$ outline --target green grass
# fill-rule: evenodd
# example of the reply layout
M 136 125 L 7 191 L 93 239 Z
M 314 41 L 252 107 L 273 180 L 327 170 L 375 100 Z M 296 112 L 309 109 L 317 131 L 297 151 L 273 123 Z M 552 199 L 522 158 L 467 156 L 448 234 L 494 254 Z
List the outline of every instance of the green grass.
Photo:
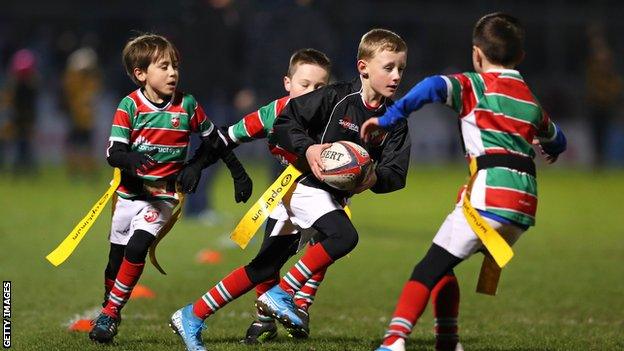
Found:
M 94 182 L 70 182 L 59 169 L 47 169 L 35 179 L 14 180 L 0 175 L 0 191 L 4 218 L 0 222 L 0 276 L 13 282 L 12 338 L 14 350 L 183 350 L 182 344 L 167 326 L 168 317 L 175 309 L 197 298 L 232 269 L 249 262 L 260 245 L 256 239 L 244 252 L 228 242 L 227 235 L 248 207 L 234 204 L 230 183 L 223 173 L 219 175 L 215 197 L 218 209 L 228 217 L 221 225 L 206 228 L 198 222 L 182 219 L 159 247 L 159 260 L 169 275 L 163 276 L 149 265 L 140 281 L 157 292 L 156 300 L 131 300 L 124 311 L 124 319 L 114 346 L 94 345 L 84 333 L 67 332 L 66 324 L 72 317 L 96 306 L 101 300 L 103 271 L 107 258 L 108 210 L 97 222 L 70 259 L 56 269 L 43 259 L 65 236 L 107 187 L 108 169 Z M 624 243 L 620 219 L 624 212 L 619 206 L 624 194 L 624 171 L 610 171 L 597 174 L 573 170 L 556 169 L 540 171 L 540 204 L 537 227 L 530 230 L 515 247 L 516 256 L 504 271 L 497 298 L 474 293 L 480 261 L 478 256 L 457 267 L 462 292 L 459 332 L 466 350 L 624 350 Z M 361 236 L 359 245 L 350 255 L 331 267 L 311 312 L 311 339 L 301 342 L 292 342 L 281 329 L 277 342 L 261 347 L 248 347 L 237 344 L 252 319 L 254 295 L 249 294 L 233 302 L 208 320 L 204 338 L 210 350 L 372 350 L 378 343 L 393 309 L 400 290 L 415 264 L 425 252 L 437 228 L 452 207 L 457 190 L 465 178 L 465 170 L 458 167 L 424 168 L 414 164 L 406 190 L 387 195 L 364 194 L 353 199 L 354 222 Z M 432 316 L 428 309 L 419 321 L 408 343 L 408 350 L 433 349 Z M 195 262 L 195 255 L 202 247 L 222 251 L 223 261 L 214 265 L 201 265 Z M 268 183 L 265 170 L 253 168 L 256 198 Z

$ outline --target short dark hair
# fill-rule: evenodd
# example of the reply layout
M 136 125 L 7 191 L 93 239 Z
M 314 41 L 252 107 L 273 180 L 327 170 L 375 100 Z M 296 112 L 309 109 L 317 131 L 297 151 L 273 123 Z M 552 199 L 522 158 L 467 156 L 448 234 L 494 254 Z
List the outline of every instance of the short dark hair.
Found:
M 329 58 L 322 52 L 318 50 L 311 48 L 307 48 L 298 50 L 291 56 L 288 69 L 287 76 L 291 78 L 294 73 L 297 65 L 302 64 L 310 64 L 317 65 L 324 69 L 329 73 L 331 69 L 331 62 Z
M 167 39 L 160 35 L 146 33 L 130 39 L 126 44 L 122 52 L 122 61 L 127 74 L 138 86 L 142 84 L 134 77 L 134 69 L 138 68 L 142 70 L 147 70 L 148 66 L 162 57 L 169 54 L 174 65 L 179 64 L 179 53 L 175 46 Z
M 473 34 L 473 45 L 481 49 L 486 56 L 492 63 L 507 66 L 518 64 L 522 60 L 525 34 L 524 28 L 518 19 L 510 15 L 500 12 L 496 12 L 484 16 L 478 20 L 474 27 Z

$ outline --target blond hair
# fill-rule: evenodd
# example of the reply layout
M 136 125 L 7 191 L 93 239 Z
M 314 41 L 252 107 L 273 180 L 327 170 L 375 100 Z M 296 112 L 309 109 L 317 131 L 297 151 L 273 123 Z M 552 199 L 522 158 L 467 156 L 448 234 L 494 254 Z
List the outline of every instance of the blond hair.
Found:
M 377 28 L 371 30 L 363 35 L 359 45 L 357 58 L 358 60 L 365 59 L 372 59 L 377 53 L 385 50 L 393 52 L 407 52 L 407 46 L 405 42 L 398 34 L 386 29 Z
M 150 33 L 146 33 L 130 39 L 126 44 L 122 52 L 122 61 L 127 74 L 137 86 L 143 84 L 138 81 L 134 75 L 134 69 L 137 68 L 146 71 L 150 64 L 167 55 L 171 57 L 173 65 L 177 65 L 179 61 L 179 54 L 175 46 L 169 40 L 162 36 Z

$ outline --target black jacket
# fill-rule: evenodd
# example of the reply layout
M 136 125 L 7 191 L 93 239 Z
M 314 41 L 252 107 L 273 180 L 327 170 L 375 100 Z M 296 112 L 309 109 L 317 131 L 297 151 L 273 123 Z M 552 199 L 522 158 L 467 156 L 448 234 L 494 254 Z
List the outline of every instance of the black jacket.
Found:
M 404 119 L 393 130 L 376 135 L 370 143 L 364 143 L 360 136 L 360 127 L 368 118 L 383 116 L 387 106 L 393 103 L 389 98 L 376 110 L 365 105 L 361 93 L 361 83 L 359 78 L 350 82 L 336 83 L 291 100 L 281 112 L 274 122 L 270 143 L 276 146 L 274 150 L 291 161 L 298 158 L 305 160 L 305 153 L 308 147 L 314 144 L 327 143 L 343 140 L 354 142 L 364 147 L 376 163 L 377 183 L 370 189 L 376 193 L 386 193 L 401 189 L 405 184 L 409 164 L 411 143 L 408 131 L 407 123 Z M 337 195 L 345 195 L 325 185 L 312 176 L 303 179 L 302 184 L 326 189 Z

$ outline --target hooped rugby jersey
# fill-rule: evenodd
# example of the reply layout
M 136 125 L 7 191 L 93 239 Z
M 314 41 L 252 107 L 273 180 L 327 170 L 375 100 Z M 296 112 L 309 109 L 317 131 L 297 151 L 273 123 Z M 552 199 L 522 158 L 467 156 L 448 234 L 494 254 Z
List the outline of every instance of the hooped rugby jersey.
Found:
M 207 137 L 216 131 L 214 126 L 192 95 L 176 91 L 170 102 L 161 108 L 157 107 L 144 96 L 140 88 L 121 100 L 114 116 L 109 141 L 114 142 L 119 142 L 129 145 L 130 150 L 144 153 L 153 150 L 158 150 L 152 157 L 156 164 L 144 173 L 137 171 L 138 177 L 146 183 L 152 184 L 160 180 L 170 179 L 180 171 L 186 158 L 191 133 L 200 133 L 202 137 Z M 117 190 L 117 194 L 124 198 L 134 198 L 140 195 L 146 195 L 130 190 L 126 176 Z M 174 198 L 175 191 L 167 191 L 163 193 L 151 196 L 166 198 Z
M 535 158 L 532 143 L 537 134 L 554 134 L 554 126 L 549 117 L 542 108 L 517 70 L 493 70 L 479 74 L 473 72 L 444 76 L 447 86 L 447 97 L 446 104 L 458 113 L 460 118 L 461 132 L 467 156 L 471 158 L 486 154 L 515 154 Z M 538 199 L 536 178 L 529 174 L 502 167 L 497 167 L 480 170 L 475 180 L 471 194 L 471 203 L 475 208 L 487 211 L 524 225 L 534 225 Z
M 230 138 L 237 143 L 242 143 L 251 141 L 256 139 L 260 139 L 268 137 L 272 130 L 275 119 L 282 110 L 288 103 L 290 99 L 290 96 L 285 96 L 270 103 L 247 115 L 242 119 L 228 128 L 228 134 Z

